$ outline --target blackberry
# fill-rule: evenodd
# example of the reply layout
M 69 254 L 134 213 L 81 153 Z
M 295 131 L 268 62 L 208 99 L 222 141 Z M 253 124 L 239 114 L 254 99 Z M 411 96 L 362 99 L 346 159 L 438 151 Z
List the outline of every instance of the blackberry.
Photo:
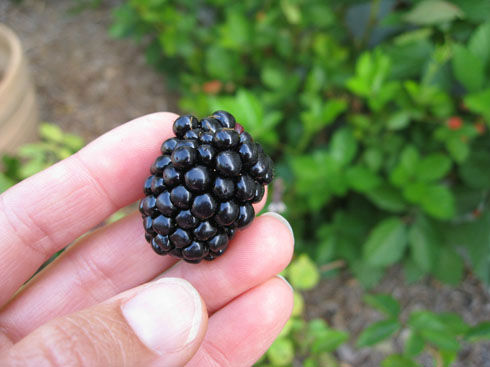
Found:
M 247 227 L 254 219 L 255 214 L 252 204 L 260 201 L 264 195 L 264 186 L 273 180 L 273 164 L 271 158 L 265 154 L 261 145 L 255 142 L 250 134 L 244 131 L 231 114 L 225 111 L 216 111 L 209 117 L 200 120 L 190 115 L 181 116 L 174 121 L 173 130 L 176 136 L 165 141 L 161 147 L 161 154 L 150 167 L 151 175 L 145 181 L 143 188 L 145 197 L 140 203 L 139 209 L 142 215 L 146 239 L 158 255 L 169 255 L 193 263 L 198 263 L 204 259 L 210 261 L 215 259 L 223 254 L 236 230 Z

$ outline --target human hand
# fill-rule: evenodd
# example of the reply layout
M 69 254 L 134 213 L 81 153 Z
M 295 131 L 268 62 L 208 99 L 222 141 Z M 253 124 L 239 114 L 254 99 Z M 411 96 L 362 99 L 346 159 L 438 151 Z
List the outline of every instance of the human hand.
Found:
M 293 235 L 286 221 L 276 215 L 264 215 L 256 218 L 248 228 L 237 233 L 225 254 L 216 260 L 193 265 L 165 256 L 157 256 L 146 242 L 139 212 L 117 222 L 86 234 L 92 228 L 117 210 L 135 201 L 142 196 L 142 184 L 148 173 L 148 168 L 158 154 L 161 142 L 172 135 L 172 123 L 176 116 L 169 113 L 156 113 L 136 119 L 104 135 L 73 156 L 18 184 L 0 196 L 0 366 L 150 366 L 250 366 L 265 352 L 289 317 L 292 307 L 292 291 L 285 281 L 275 276 L 289 263 L 293 249 Z M 56 252 L 83 235 L 52 263 L 30 280 L 40 265 Z M 264 205 L 263 201 L 256 206 L 256 212 Z

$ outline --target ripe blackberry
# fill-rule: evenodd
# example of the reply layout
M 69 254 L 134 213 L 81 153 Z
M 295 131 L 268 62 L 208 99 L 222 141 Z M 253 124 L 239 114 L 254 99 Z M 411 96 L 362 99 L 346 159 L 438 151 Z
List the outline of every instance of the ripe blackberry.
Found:
M 176 136 L 165 141 L 161 147 L 162 155 L 157 158 L 150 168 L 151 175 L 145 181 L 143 190 L 146 197 L 140 202 L 139 209 L 142 215 L 146 239 L 157 254 L 174 256 L 191 263 L 197 263 L 204 259 L 210 261 L 222 255 L 226 249 L 236 230 L 248 226 L 254 218 L 255 214 L 252 204 L 260 201 L 264 195 L 264 186 L 273 180 L 273 162 L 264 152 L 259 143 L 254 142 L 250 134 L 244 131 L 232 115 L 225 111 L 216 111 L 209 117 L 199 120 L 190 115 L 181 116 L 174 121 L 173 130 Z

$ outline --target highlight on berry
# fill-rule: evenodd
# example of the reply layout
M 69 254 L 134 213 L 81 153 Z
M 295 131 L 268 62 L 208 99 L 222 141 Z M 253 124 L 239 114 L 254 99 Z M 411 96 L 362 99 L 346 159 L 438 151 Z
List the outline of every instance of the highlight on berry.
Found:
M 253 140 L 252 136 L 239 125 L 231 114 L 225 111 L 216 111 L 210 116 L 199 120 L 191 115 L 180 116 L 172 123 L 175 136 L 163 142 L 160 155 L 150 167 L 151 174 L 144 183 L 144 191 L 145 197 L 140 203 L 139 209 L 142 215 L 146 239 L 158 255 L 170 255 L 194 264 L 204 260 L 211 261 L 222 255 L 225 251 L 236 230 L 245 228 L 253 221 L 255 214 L 252 204 L 260 202 L 264 196 L 265 188 L 273 179 L 273 161 L 263 150 L 261 145 Z

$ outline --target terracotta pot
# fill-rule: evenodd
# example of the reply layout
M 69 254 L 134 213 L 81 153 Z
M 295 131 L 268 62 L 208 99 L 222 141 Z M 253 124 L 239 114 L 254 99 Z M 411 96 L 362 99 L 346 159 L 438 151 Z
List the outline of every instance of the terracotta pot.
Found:
M 27 65 L 20 42 L 16 35 L 10 29 L 0 23 L 0 153 L 9 152 L 13 152 L 19 145 L 36 140 L 37 136 L 38 112 L 34 88 L 30 79 Z

